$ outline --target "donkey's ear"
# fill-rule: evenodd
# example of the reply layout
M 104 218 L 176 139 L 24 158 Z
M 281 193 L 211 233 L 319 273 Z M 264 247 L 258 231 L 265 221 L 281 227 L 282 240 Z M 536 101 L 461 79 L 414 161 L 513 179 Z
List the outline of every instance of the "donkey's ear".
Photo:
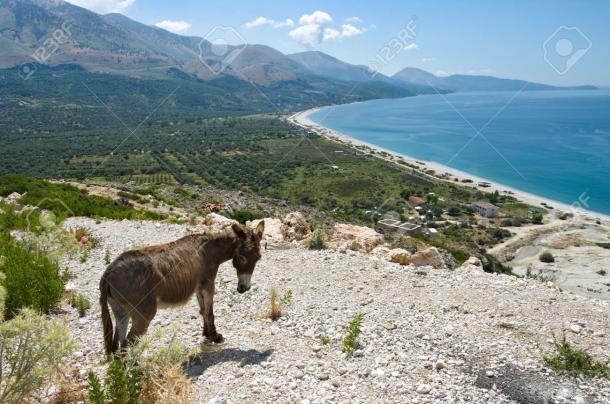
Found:
M 265 225 L 265 221 L 263 220 L 261 220 L 259 224 L 257 226 L 255 230 L 255 232 L 259 239 L 262 239 L 264 233 Z
M 244 230 L 239 224 L 235 223 L 233 224 L 232 225 L 232 229 L 239 238 L 246 238 L 246 234 Z

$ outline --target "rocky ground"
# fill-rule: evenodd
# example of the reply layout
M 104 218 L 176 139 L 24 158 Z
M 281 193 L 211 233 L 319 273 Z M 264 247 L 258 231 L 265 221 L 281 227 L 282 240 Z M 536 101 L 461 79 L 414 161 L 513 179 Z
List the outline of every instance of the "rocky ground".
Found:
M 242 295 L 237 293 L 235 271 L 229 263 L 220 269 L 215 302 L 216 325 L 227 341 L 220 345 L 202 344 L 202 323 L 195 298 L 182 308 L 159 311 L 149 332 L 179 325 L 181 342 L 198 349 L 200 353 L 185 369 L 197 389 L 200 402 L 490 402 L 609 402 L 610 384 L 604 380 L 560 375 L 541 366 L 541 355 L 552 350 L 552 335 L 565 329 L 570 342 L 585 349 L 600 360 L 608 361 L 610 337 L 609 303 L 564 292 L 536 281 L 483 273 L 475 267 L 453 270 L 406 266 L 343 250 L 309 251 L 299 246 L 266 250 L 255 271 L 253 289 Z M 72 276 L 71 287 L 87 296 L 94 304 L 86 318 L 79 319 L 74 309 L 64 306 L 71 330 L 80 347 L 72 360 L 83 370 L 102 367 L 103 354 L 98 296 L 98 282 L 105 267 L 104 259 L 107 249 L 113 258 L 127 249 L 174 240 L 187 232 L 186 226 L 146 222 L 118 222 L 71 218 L 65 226 L 86 226 L 100 241 L 84 264 L 76 257 L 64 261 Z M 364 315 L 359 349 L 352 359 L 343 354 L 341 341 L 347 324 L 358 312 Z M 276 288 L 281 295 L 291 289 L 293 296 L 279 320 L 273 322 L 262 315 L 268 310 L 270 288 Z M 320 336 L 330 336 L 331 344 L 321 345 Z

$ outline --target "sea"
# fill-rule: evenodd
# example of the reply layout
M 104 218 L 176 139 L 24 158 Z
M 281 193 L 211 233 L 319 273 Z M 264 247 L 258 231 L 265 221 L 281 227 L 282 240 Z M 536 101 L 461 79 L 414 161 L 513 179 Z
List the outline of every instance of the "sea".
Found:
M 315 123 L 361 141 L 401 154 L 425 161 L 432 161 L 530 193 L 604 214 L 610 215 L 610 89 L 568 91 L 478 92 L 426 95 L 395 99 L 384 99 L 327 107 L 311 113 L 308 117 Z

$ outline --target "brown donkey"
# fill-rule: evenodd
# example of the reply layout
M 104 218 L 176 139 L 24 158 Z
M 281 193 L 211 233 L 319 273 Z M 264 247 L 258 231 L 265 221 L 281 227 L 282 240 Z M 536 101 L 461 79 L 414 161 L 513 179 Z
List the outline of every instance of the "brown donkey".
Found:
M 213 301 L 215 290 L 215 280 L 220 264 L 231 259 L 237 271 L 238 281 L 237 292 L 243 293 L 249 290 L 251 285 L 251 277 L 257 262 L 261 257 L 260 243 L 264 230 L 264 220 L 254 230 L 234 224 L 232 228 L 213 235 L 190 235 L 168 244 L 153 246 L 125 252 L 110 264 L 102 276 L 100 283 L 100 301 L 106 354 L 110 355 L 146 332 L 158 308 L 185 304 L 195 291 L 204 321 L 203 335 L 209 340 L 219 343 L 223 341 L 222 335 L 217 332 L 214 324 Z M 114 330 L 108 307 L 112 309 L 117 325 Z M 132 322 L 131 330 L 127 333 L 130 318 Z

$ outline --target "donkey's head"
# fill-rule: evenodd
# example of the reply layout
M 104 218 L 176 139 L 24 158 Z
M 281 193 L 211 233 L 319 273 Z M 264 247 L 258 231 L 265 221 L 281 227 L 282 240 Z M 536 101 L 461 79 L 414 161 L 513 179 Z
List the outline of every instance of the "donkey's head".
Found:
M 238 245 L 233 260 L 233 264 L 237 271 L 238 279 L 238 285 L 237 289 L 239 293 L 243 293 L 249 290 L 251 286 L 251 278 L 257 261 L 261 258 L 260 243 L 263 236 L 265 223 L 262 220 L 254 230 L 247 227 L 243 227 L 237 224 L 233 224 L 232 228 L 238 239 Z

